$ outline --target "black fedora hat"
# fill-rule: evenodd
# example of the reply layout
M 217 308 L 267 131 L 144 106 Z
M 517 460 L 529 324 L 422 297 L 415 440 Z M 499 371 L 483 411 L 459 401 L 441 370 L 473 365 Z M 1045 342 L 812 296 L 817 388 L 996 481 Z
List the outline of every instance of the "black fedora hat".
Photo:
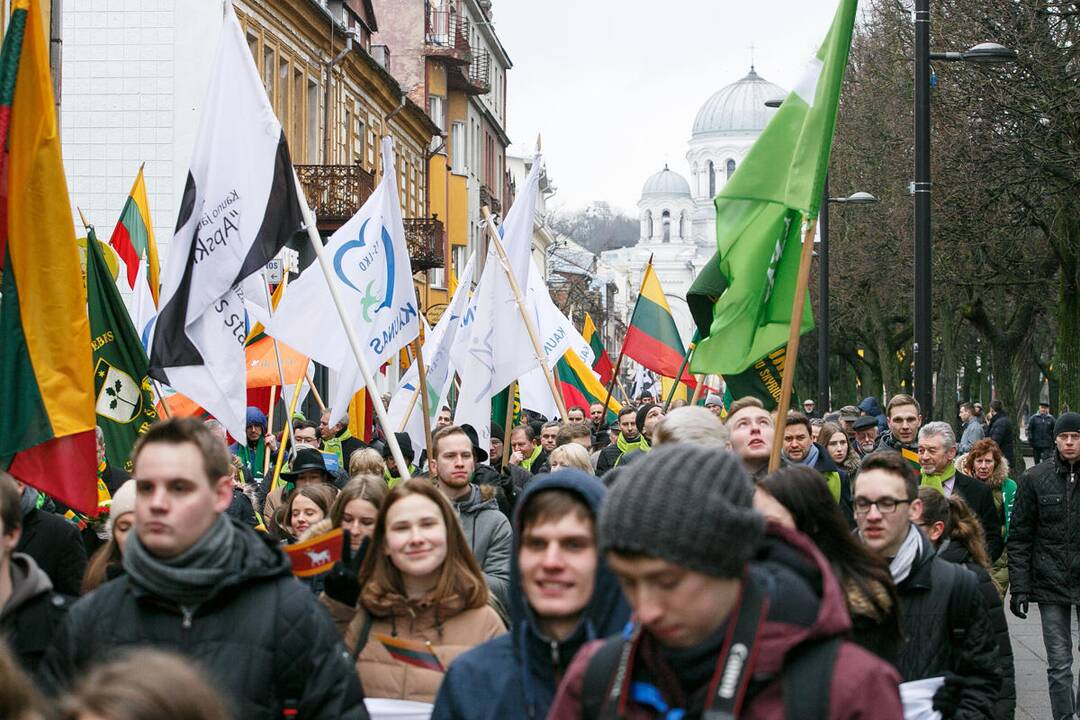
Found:
M 481 463 L 488 460 L 488 453 L 479 445 L 477 431 L 469 424 L 464 424 L 460 426 L 463 431 L 469 438 L 473 447 L 474 458 L 477 463 Z
M 321 452 L 312 448 L 301 448 L 297 452 L 291 464 L 290 470 L 286 472 L 282 471 L 281 476 L 287 480 L 291 481 L 301 473 L 308 471 L 317 471 L 322 472 L 329 480 L 330 474 L 326 468 L 325 461 Z

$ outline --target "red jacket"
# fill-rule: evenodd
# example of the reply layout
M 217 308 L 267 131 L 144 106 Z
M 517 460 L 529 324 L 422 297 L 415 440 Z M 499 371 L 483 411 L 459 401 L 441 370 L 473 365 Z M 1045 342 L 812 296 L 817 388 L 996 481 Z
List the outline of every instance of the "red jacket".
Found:
M 782 720 L 785 716 L 780 673 L 786 654 L 804 642 L 846 635 L 852 626 L 840 587 L 822 554 L 810 540 L 801 534 L 770 523 L 762 550 L 751 564 L 751 573 L 764 585 L 770 601 L 766 620 L 755 643 L 753 672 L 754 686 L 759 688 L 745 701 L 739 720 Z M 890 664 L 851 642 L 844 641 L 838 649 L 829 694 L 829 720 L 852 720 L 866 718 L 877 720 L 902 720 L 903 714 L 898 690 L 899 674 Z M 567 670 L 548 716 L 549 720 L 576 720 L 581 717 L 581 697 L 585 668 L 604 641 L 594 641 L 581 649 Z M 653 710 L 629 700 L 626 720 L 635 720 L 658 717 Z M 800 616 L 814 618 L 808 625 L 798 620 Z M 817 602 L 816 614 L 806 605 L 810 602 Z M 820 582 L 820 595 L 813 589 Z

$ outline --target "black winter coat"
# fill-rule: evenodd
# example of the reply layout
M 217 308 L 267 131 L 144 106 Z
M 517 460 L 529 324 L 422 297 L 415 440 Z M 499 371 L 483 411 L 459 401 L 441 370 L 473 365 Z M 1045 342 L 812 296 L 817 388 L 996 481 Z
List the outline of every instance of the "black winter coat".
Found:
M 1080 476 L 1080 462 L 1066 463 L 1056 451 L 1053 457 L 1026 471 L 1019 480 L 1011 517 L 1008 541 L 1008 563 L 1011 592 L 1016 595 L 1026 594 L 1030 602 L 1076 605 L 1080 604 L 1080 499 L 1075 491 Z
M 997 413 L 990 419 L 988 432 L 988 436 L 995 441 L 1012 467 L 1022 466 L 1016 460 L 1014 452 L 1014 425 L 1011 419 L 1003 413 Z
M 1054 435 L 1053 431 L 1055 419 L 1052 415 L 1046 414 L 1036 413 L 1029 419 L 1027 427 L 1027 433 L 1028 441 L 1032 447 L 1045 448 L 1050 448 L 1054 446 Z
M 52 639 L 55 629 L 60 625 L 72 600 L 53 591 L 51 581 L 29 556 L 16 553 L 10 556 L 10 572 L 12 583 L 12 593 L 5 605 L 0 608 L 0 639 L 5 640 L 26 673 L 34 675 Z
M 89 666 L 108 657 L 118 649 L 146 645 L 174 651 L 197 661 L 231 706 L 232 716 L 253 720 L 281 719 L 287 701 L 294 701 L 299 716 L 307 720 L 347 718 L 354 720 L 368 719 L 355 667 L 330 619 L 306 587 L 293 578 L 288 558 L 264 536 L 235 523 L 237 573 L 221 585 L 216 595 L 192 612 L 185 612 L 173 602 L 155 595 L 125 574 L 105 584 L 72 606 L 40 668 L 42 679 L 53 694 L 69 689 L 76 677 Z
M 965 567 L 977 576 L 981 595 L 989 612 L 990 627 L 998 647 L 998 666 L 1001 677 L 1001 686 L 993 711 L 993 720 L 1012 720 L 1016 707 L 1016 694 L 1014 657 L 1002 600 L 996 585 L 987 570 L 975 562 L 965 547 L 960 543 L 947 541 L 939 548 L 938 555 L 948 561 Z
M 1004 550 L 1004 541 L 1002 535 L 1003 515 L 994 501 L 993 492 L 989 486 L 982 482 L 964 474 L 957 470 L 955 474 L 954 489 L 969 506 L 978 517 L 983 528 L 986 540 L 986 548 L 992 563 L 997 561 Z
M 15 550 L 33 558 L 39 568 L 44 571 L 51 581 L 55 592 L 74 597 L 79 597 L 82 580 L 89 561 L 83 539 L 77 526 L 61 516 L 38 508 L 32 510 L 24 516 L 21 536 Z
M 964 676 L 970 684 L 964 689 L 958 709 L 951 720 L 969 720 L 988 718 L 999 693 L 998 648 L 991 630 L 989 615 L 978 588 L 978 581 L 974 574 L 939 557 L 928 539 L 920 532 L 921 547 L 908 577 L 896 586 L 901 600 L 901 616 L 907 641 L 901 648 L 897 665 L 904 681 L 935 677 L 951 672 Z

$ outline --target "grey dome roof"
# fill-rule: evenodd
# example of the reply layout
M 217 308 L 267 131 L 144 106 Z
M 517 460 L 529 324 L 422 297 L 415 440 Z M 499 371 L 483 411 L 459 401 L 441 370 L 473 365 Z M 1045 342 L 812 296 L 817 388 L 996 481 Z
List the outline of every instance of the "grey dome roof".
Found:
M 692 132 L 694 136 L 717 133 L 757 132 L 762 131 L 776 109 L 766 107 L 764 103 L 768 100 L 786 97 L 788 91 L 760 77 L 751 66 L 750 72 L 743 78 L 718 90 L 703 104 L 696 117 Z
M 679 174 L 671 170 L 665 165 L 664 169 L 649 177 L 642 188 L 642 196 L 673 195 L 690 197 L 690 187 L 686 179 Z

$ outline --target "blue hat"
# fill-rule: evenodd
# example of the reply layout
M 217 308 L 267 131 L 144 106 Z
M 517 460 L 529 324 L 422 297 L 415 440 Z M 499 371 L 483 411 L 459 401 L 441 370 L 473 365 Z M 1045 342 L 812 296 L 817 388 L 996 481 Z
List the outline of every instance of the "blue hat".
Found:
M 267 429 L 267 416 L 258 408 L 253 406 L 249 406 L 246 411 L 246 421 L 245 426 L 259 425 L 264 431 Z

